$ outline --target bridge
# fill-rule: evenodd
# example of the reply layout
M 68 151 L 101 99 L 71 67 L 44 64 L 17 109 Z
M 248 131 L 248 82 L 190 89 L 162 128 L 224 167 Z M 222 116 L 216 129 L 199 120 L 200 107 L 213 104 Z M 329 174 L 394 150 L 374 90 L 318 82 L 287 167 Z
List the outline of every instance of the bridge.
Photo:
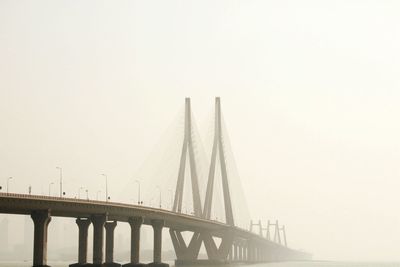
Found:
M 231 184 L 226 162 L 226 145 L 223 137 L 220 99 L 216 97 L 215 108 L 214 136 L 205 194 L 203 203 L 200 188 L 193 140 L 190 98 L 185 100 L 184 137 L 177 174 L 175 194 L 171 210 L 129 204 L 107 201 L 97 201 L 63 197 L 56 197 L 7 193 L 0 193 L 0 213 L 31 215 L 34 225 L 33 267 L 47 266 L 47 243 L 48 227 L 52 216 L 76 218 L 76 223 L 78 227 L 78 259 L 71 267 L 89 266 L 103 266 L 118 267 L 122 265 L 114 261 L 114 230 L 118 223 L 129 223 L 131 230 L 131 249 L 130 262 L 122 266 L 129 267 L 140 267 L 145 265 L 140 260 L 140 233 L 142 224 L 152 225 L 154 235 L 153 246 L 153 262 L 148 266 L 165 267 L 169 265 L 162 261 L 162 231 L 164 227 L 168 228 L 176 256 L 175 265 L 212 264 L 221 264 L 239 262 L 262 262 L 307 260 L 311 259 L 311 254 L 287 247 L 285 230 L 276 223 L 268 223 L 265 229 L 260 221 L 256 223 L 251 222 L 249 231 L 235 224 L 235 209 L 233 208 Z M 216 172 L 218 168 L 221 173 L 221 179 L 224 209 L 224 222 L 212 220 L 212 211 L 215 201 Z M 193 211 L 190 215 L 182 212 L 187 169 L 189 169 L 191 189 Z M 93 257 L 92 262 L 88 264 L 88 228 L 93 224 Z M 204 260 L 199 259 L 200 248 L 204 245 L 208 259 Z M 191 232 L 192 236 L 188 245 L 183 237 L 184 232 Z M 274 239 L 271 238 L 270 227 L 275 226 Z M 252 229 L 254 225 L 258 226 L 258 233 L 254 233 Z M 280 234 L 283 230 L 283 242 Z M 220 240 L 219 245 L 216 239 Z

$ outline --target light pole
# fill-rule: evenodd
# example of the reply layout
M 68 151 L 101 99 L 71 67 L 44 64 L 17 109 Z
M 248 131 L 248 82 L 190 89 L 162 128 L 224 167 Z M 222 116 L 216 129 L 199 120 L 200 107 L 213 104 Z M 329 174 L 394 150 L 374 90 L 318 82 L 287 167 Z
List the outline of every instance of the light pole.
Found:
M 61 198 L 63 194 L 62 187 L 63 180 L 62 175 L 62 168 L 60 167 L 56 167 L 56 169 L 59 169 L 60 173 L 60 198 Z
M 54 185 L 54 182 L 51 182 L 49 185 L 49 196 L 51 196 L 51 186 Z
M 140 198 L 140 181 L 139 180 L 135 180 L 135 183 L 139 184 L 138 185 L 138 205 L 142 204 L 141 203 Z
M 84 189 L 84 187 L 80 187 L 78 193 L 78 199 L 80 199 L 80 195 L 81 189 Z
M 161 210 L 162 206 L 161 191 L 161 190 L 159 186 L 156 186 L 156 187 L 159 191 L 159 207 Z
M 101 190 L 98 190 L 96 194 L 96 200 L 98 200 L 99 193 L 101 193 Z
M 170 192 L 170 200 L 171 212 L 173 209 L 173 193 L 172 189 L 167 190 Z
M 9 192 L 9 181 L 14 178 L 12 177 L 8 177 L 7 180 L 7 195 Z
M 106 192 L 106 203 L 108 200 L 108 179 L 106 174 L 100 174 L 105 177 Z

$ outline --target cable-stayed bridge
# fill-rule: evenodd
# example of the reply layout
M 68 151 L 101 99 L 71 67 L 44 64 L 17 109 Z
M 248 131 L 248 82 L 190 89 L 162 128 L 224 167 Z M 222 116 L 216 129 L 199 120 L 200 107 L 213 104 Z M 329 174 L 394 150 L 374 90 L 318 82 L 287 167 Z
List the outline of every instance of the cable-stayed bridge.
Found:
M 118 222 L 128 222 L 131 228 L 131 260 L 123 266 L 144 266 L 140 261 L 140 233 L 142 224 L 152 225 L 154 233 L 153 252 L 153 262 L 149 265 L 160 266 L 167 266 L 162 260 L 162 228 L 169 228 L 170 237 L 176 254 L 176 265 L 201 264 L 222 264 L 234 262 L 248 262 L 309 260 L 312 255 L 288 247 L 284 227 L 279 226 L 278 222 L 272 223 L 268 222 L 264 228 L 261 221 L 257 223 L 250 222 L 250 229 L 237 222 L 244 218 L 249 222 L 245 214 L 248 214 L 240 182 L 234 179 L 234 164 L 230 164 L 232 157 L 227 136 L 222 117 L 220 99 L 216 97 L 212 143 L 208 165 L 208 172 L 200 174 L 199 145 L 193 125 L 190 101 L 187 97 L 185 105 L 183 136 L 176 176 L 176 183 L 170 210 L 162 209 L 160 196 L 160 207 L 154 208 L 141 205 L 140 198 L 137 205 L 107 201 L 96 201 L 62 197 L 52 197 L 7 193 L 0 193 L 0 213 L 31 215 L 34 225 L 33 266 L 47 266 L 47 243 L 48 227 L 52 216 L 69 217 L 76 218 L 79 236 L 77 263 L 70 266 L 122 266 L 114 261 L 114 230 Z M 93 224 L 93 260 L 88 262 L 88 228 Z M 207 259 L 199 259 L 199 254 L 202 247 L 206 249 Z M 188 214 L 183 211 L 189 205 L 192 212 Z M 201 177 L 207 177 L 204 189 Z M 258 233 L 251 231 L 257 226 Z M 189 240 L 184 237 L 191 234 Z M 274 234 L 273 238 L 271 228 Z

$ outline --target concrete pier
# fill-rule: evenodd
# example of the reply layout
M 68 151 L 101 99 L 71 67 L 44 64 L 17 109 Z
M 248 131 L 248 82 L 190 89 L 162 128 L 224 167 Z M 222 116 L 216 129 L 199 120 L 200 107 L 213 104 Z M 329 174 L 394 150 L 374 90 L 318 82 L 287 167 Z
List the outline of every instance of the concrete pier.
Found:
M 84 218 L 78 218 L 77 220 L 76 218 L 76 223 L 78 226 L 79 235 L 78 252 L 78 262 L 74 264 L 71 264 L 70 267 L 82 267 L 87 265 L 87 258 L 88 238 L 88 229 L 91 223 L 90 219 Z
M 104 229 L 104 225 L 107 219 L 107 215 L 91 215 L 91 220 L 93 224 L 93 263 L 89 265 L 95 267 L 102 267 L 103 265 L 103 253 Z
M 153 228 L 154 235 L 153 256 L 153 262 L 149 264 L 149 266 L 154 267 L 169 267 L 169 264 L 163 263 L 162 262 L 162 230 L 164 226 L 164 220 L 156 220 L 158 219 L 150 221 Z
M 50 213 L 47 209 L 46 211 L 35 211 L 31 213 L 31 217 L 34 223 L 34 238 L 33 259 L 33 267 L 47 267 L 47 245 L 48 225 L 51 220 Z
M 238 246 L 239 248 L 239 261 L 242 262 L 243 260 L 243 244 L 241 243 L 240 242 Z
M 234 243 L 233 247 L 234 245 L 235 254 L 234 261 L 237 261 L 235 262 L 239 261 L 239 247 L 237 243 Z
M 125 264 L 122 266 L 127 267 L 141 267 L 145 265 L 145 264 L 140 263 L 140 231 L 144 220 L 143 217 L 135 216 L 137 217 L 133 217 L 129 218 L 129 222 L 131 229 L 131 248 L 130 263 Z
M 115 221 L 111 222 L 107 222 L 105 223 L 106 237 L 106 258 L 105 262 L 102 266 L 111 267 L 120 267 L 121 265 L 122 264 L 115 263 L 114 260 L 114 231 L 117 224 L 117 223 L 118 222 Z

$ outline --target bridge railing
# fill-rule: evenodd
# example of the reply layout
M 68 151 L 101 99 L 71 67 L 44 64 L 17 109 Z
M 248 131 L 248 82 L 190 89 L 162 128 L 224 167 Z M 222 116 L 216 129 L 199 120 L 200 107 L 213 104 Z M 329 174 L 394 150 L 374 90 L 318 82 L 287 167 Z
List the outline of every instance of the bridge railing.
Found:
M 66 201 L 72 203 L 88 203 L 100 205 L 110 205 L 131 208 L 137 208 L 151 211 L 156 212 L 161 212 L 167 214 L 193 219 L 201 221 L 205 221 L 216 224 L 226 226 L 225 223 L 213 220 L 208 220 L 203 218 L 197 217 L 191 214 L 180 213 L 164 209 L 126 203 L 114 202 L 110 201 L 94 200 L 79 198 L 59 197 L 55 196 L 35 195 L 31 194 L 9 193 L 0 192 L 0 198 L 5 197 L 17 198 L 24 199 L 36 199 L 40 200 L 61 201 Z M 252 235 L 260 240 L 265 238 L 261 236 L 246 229 L 241 228 L 236 226 L 231 227 L 236 231 Z M 284 247 L 281 244 L 269 241 L 278 247 Z
M 109 201 L 99 200 L 95 200 L 80 198 L 74 198 L 54 196 L 38 195 L 30 194 L 12 193 L 8 193 L 0 192 L 0 197 L 12 197 L 26 199 L 35 199 L 55 201 L 65 201 L 73 203 L 86 203 L 102 205 L 111 205 L 123 207 L 133 208 L 137 208 L 151 211 L 155 211 L 162 212 L 167 214 L 176 215 L 183 217 L 188 217 L 193 219 L 194 218 L 198 220 L 205 220 L 207 219 L 200 218 L 192 214 L 175 212 L 170 210 L 142 205 L 127 203 Z M 214 223 L 226 225 L 223 223 L 218 221 L 210 220 L 206 220 Z

